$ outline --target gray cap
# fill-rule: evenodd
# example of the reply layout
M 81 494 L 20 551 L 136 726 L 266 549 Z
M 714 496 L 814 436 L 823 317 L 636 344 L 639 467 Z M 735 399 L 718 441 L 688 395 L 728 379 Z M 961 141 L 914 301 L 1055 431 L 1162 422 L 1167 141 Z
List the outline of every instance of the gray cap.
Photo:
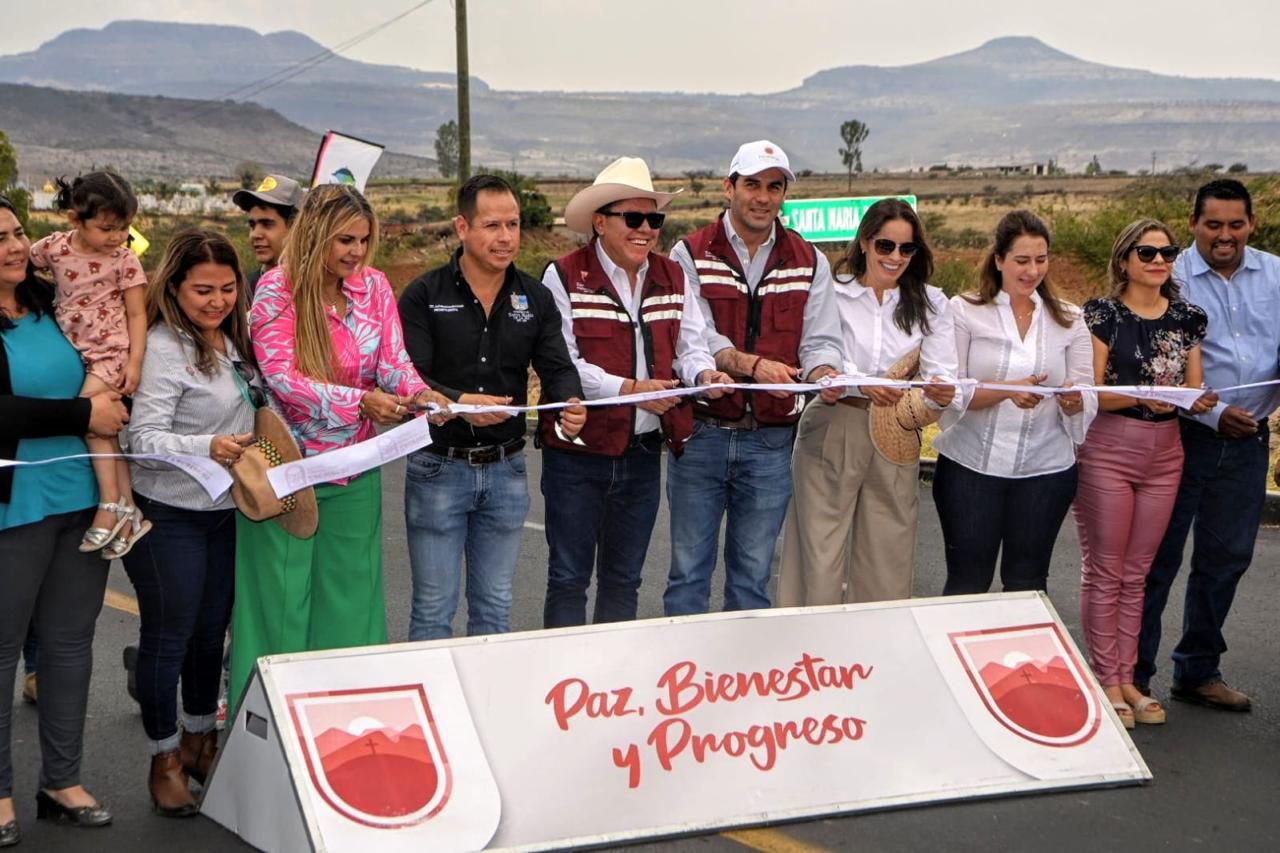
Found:
M 231 201 L 245 211 L 258 204 L 265 204 L 284 207 L 298 208 L 305 192 L 297 181 L 280 175 L 266 175 L 255 190 L 240 190 L 234 193 Z

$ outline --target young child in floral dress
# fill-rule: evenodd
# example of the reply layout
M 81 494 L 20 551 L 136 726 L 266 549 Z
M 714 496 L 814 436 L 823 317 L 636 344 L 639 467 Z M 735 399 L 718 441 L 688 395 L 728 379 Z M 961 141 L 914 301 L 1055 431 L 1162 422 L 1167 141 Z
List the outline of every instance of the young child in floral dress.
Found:
M 67 339 L 81 354 L 87 370 L 81 396 L 115 392 L 128 397 L 136 389 L 141 373 L 146 333 L 144 272 L 138 259 L 128 246 L 130 224 L 137 211 L 137 200 L 127 181 L 111 172 L 97 171 L 70 181 L 58 180 L 57 208 L 64 211 L 73 229 L 49 235 L 32 246 L 31 257 L 36 267 L 51 273 L 56 285 L 55 317 Z M 85 532 L 80 547 L 82 551 L 100 551 L 106 560 L 125 555 L 152 526 L 133 504 L 127 460 L 119 457 L 121 449 L 116 437 L 86 436 L 86 445 L 93 454 L 116 454 L 115 458 L 98 456 L 92 460 L 101 499 L 90 529 Z

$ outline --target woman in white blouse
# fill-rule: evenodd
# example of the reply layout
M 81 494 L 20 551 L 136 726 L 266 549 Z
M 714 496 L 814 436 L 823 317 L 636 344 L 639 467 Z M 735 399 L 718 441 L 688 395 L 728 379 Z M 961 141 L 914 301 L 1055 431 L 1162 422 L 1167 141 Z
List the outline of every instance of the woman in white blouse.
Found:
M 781 607 L 905 599 L 911 596 L 918 501 L 918 458 L 905 465 L 889 460 L 874 447 L 869 430 L 869 408 L 896 405 L 904 391 L 877 385 L 851 389 L 838 405 L 809 404 L 799 422 L 792 464 L 793 495 L 786 522 L 778 599 Z M 924 392 L 926 405 L 935 409 L 962 404 L 954 383 L 957 369 L 950 312 L 944 293 L 927 284 L 934 265 L 919 217 L 907 203 L 886 198 L 869 207 L 847 255 L 832 269 L 849 372 L 881 377 L 903 358 L 919 352 L 920 375 L 935 380 Z
M 944 536 L 947 577 L 943 594 L 987 593 L 991 585 L 999 552 L 1003 590 L 1044 590 L 1055 540 L 1077 489 L 1076 451 L 1097 411 L 1096 394 L 1079 392 L 1047 396 L 1025 392 L 977 389 L 965 409 L 943 413 L 941 436 L 933 443 L 939 454 L 932 492 Z M 1056 297 L 1048 279 L 1050 235 L 1045 223 L 1029 211 L 1015 210 L 997 224 L 994 243 L 983 264 L 979 289 L 951 299 L 960 377 L 1008 385 L 1061 387 L 1092 382 L 1092 344 L 1079 308 Z

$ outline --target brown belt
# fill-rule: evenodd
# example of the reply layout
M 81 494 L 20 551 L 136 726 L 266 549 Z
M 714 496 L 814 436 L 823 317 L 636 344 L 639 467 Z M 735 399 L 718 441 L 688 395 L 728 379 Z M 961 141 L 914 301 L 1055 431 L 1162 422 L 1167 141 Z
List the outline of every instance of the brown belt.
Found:
M 853 397 L 847 396 L 839 399 L 838 403 L 855 408 L 867 410 L 871 408 L 871 402 L 869 398 L 861 397 Z

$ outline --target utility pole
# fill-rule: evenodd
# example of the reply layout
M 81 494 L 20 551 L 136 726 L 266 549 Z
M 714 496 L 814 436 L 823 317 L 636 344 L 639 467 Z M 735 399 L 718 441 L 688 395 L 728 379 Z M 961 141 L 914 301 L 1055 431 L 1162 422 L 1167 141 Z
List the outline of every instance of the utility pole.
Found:
M 471 176 L 471 147 L 468 45 L 466 11 L 466 0 L 454 0 L 456 28 L 457 79 L 458 147 L 458 177 L 459 185 Z
M 1151 175 L 1155 176 L 1156 174 L 1157 152 L 1153 151 L 1152 154 L 1152 158 Z

